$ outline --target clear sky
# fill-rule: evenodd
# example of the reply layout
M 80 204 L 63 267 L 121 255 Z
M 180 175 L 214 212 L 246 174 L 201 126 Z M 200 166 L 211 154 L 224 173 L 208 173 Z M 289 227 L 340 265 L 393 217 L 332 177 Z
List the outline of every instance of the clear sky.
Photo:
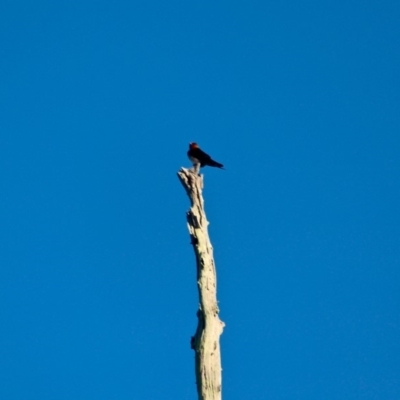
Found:
M 231 400 L 398 400 L 400 396 L 400 78 L 400 3 L 394 0 L 260 1 L 38 1 L 1 0 L 0 9 L 0 398 L 6 400 L 187 400 L 196 400 L 193 353 L 189 343 L 196 326 L 197 295 L 194 258 L 186 228 L 185 213 L 190 204 L 175 172 L 190 163 L 186 156 L 189 141 L 194 141 L 227 167 L 225 171 L 205 167 L 205 198 L 218 275 L 218 297 L 225 329 L 221 338 L 224 398 Z

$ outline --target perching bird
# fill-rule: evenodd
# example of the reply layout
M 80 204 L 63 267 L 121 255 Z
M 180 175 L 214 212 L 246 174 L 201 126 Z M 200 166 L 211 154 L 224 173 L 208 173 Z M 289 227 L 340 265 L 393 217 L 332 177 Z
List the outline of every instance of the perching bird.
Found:
M 193 162 L 194 166 L 198 168 L 198 166 L 202 167 L 207 166 L 215 167 L 223 169 L 223 165 L 213 160 L 210 156 L 200 149 L 197 143 L 191 142 L 193 143 L 189 143 L 189 151 L 187 152 L 189 159 Z

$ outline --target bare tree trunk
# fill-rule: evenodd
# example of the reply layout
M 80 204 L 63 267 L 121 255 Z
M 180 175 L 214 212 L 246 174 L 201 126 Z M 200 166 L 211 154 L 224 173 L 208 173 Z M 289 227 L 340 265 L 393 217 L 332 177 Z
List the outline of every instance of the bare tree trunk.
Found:
M 216 273 L 212 247 L 207 230 L 208 223 L 204 209 L 204 201 L 202 196 L 203 176 L 187 169 L 181 168 L 177 174 L 190 199 L 191 207 L 187 214 L 187 223 L 196 258 L 197 272 L 197 279 L 199 294 L 198 327 L 191 341 L 191 346 L 195 353 L 195 361 L 196 381 L 199 400 L 221 400 L 221 363 L 219 339 L 225 324 L 218 318 L 219 310 L 216 297 Z

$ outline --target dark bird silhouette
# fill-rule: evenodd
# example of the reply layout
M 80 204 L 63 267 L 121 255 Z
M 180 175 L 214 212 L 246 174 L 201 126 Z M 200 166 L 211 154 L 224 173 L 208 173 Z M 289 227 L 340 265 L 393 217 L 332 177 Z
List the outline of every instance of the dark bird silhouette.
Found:
M 219 163 L 215 161 L 206 153 L 200 149 L 197 143 L 191 142 L 193 143 L 189 143 L 189 151 L 187 152 L 189 159 L 193 162 L 194 166 L 198 168 L 198 166 L 202 167 L 207 166 L 215 167 L 219 168 L 224 169 L 223 164 Z

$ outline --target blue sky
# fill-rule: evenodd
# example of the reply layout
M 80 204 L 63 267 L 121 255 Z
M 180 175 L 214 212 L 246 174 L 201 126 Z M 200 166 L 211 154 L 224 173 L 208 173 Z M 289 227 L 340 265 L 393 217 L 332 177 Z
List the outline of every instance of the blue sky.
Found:
M 206 206 L 218 272 L 218 296 L 225 330 L 221 338 L 224 399 L 322 400 L 398 400 L 400 396 L 400 255 L 400 172 L 399 135 L 400 7 L 397 1 L 249 1 L 194 2 L 182 1 L 2 1 L 0 5 L 0 226 L 0 398 L 10 400 L 142 399 L 147 400 L 196 399 L 193 358 L 189 340 L 196 327 L 197 294 L 194 259 L 185 223 L 188 200 L 175 174 L 179 167 L 190 165 L 186 157 L 188 142 L 195 141 L 226 167 L 225 171 L 204 168 Z

